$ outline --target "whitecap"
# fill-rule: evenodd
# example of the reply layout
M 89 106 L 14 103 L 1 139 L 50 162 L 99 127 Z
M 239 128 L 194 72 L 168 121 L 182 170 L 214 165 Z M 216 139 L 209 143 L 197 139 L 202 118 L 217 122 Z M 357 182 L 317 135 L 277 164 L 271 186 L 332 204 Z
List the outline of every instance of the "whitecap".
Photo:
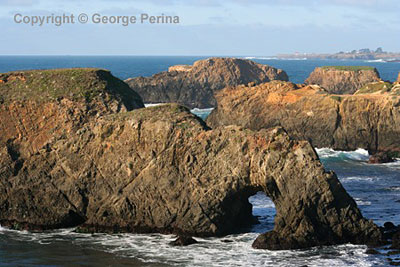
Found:
M 362 200 L 361 198 L 354 198 L 355 202 L 356 200 L 357 205 L 362 206 L 369 206 L 371 205 L 371 201 Z
M 367 161 L 369 158 L 369 154 L 367 150 L 360 148 L 354 151 L 337 151 L 330 148 L 316 148 L 317 153 L 321 159 L 332 158 L 341 158 L 354 160 L 359 161 Z

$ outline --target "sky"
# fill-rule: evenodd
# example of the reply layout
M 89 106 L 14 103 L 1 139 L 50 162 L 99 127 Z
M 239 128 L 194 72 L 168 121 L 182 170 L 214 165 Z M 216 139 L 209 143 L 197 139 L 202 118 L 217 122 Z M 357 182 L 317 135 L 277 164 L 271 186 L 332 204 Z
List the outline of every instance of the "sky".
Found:
M 283 53 L 333 53 L 341 51 L 350 51 L 354 49 L 383 47 L 387 51 L 400 51 L 400 17 L 398 13 L 400 6 L 400 0 L 218 0 L 96 0 L 0 0 L 0 22 L 2 29 L 0 36 L 0 55 L 190 55 L 207 56 L 211 55 L 252 56 L 270 56 Z M 25 16 L 32 20 L 32 16 L 75 15 L 75 23 L 56 26 L 51 23 L 40 26 L 22 23 L 16 23 L 13 18 L 19 13 L 18 21 Z M 93 13 L 103 16 L 136 16 L 138 22 L 125 26 L 118 24 L 98 24 L 91 21 Z M 140 23 L 141 14 L 152 16 L 179 16 L 179 24 L 160 24 Z M 84 24 L 78 23 L 77 18 L 80 13 L 87 13 L 89 21 Z

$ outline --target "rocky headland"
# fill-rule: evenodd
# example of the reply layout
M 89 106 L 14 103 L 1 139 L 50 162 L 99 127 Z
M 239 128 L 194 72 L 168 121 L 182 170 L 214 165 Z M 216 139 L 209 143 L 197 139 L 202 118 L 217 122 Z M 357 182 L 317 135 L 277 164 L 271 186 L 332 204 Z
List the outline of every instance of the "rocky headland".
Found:
M 255 86 L 240 86 L 233 88 L 226 88 L 216 94 L 218 105 L 206 120 L 211 127 L 226 125 L 239 125 L 254 130 L 258 130 L 272 127 L 281 126 L 296 140 L 309 140 L 316 148 L 328 147 L 338 150 L 350 151 L 359 148 L 367 149 L 371 154 L 379 152 L 400 152 L 400 146 L 398 142 L 398 136 L 400 136 L 400 97 L 399 86 L 384 82 L 380 82 L 367 85 L 357 91 L 355 95 L 338 95 L 330 94 L 323 88 L 317 85 L 299 85 L 288 82 L 275 81 Z
M 259 64 L 249 60 L 230 58 L 210 58 L 208 59 L 196 61 L 193 66 L 181 65 L 169 67 L 169 71 L 156 74 L 151 77 L 140 77 L 128 79 L 126 81 L 132 89 L 141 95 L 145 103 L 168 103 L 173 102 L 181 104 L 191 108 L 207 108 L 214 107 L 216 104 L 213 94 L 217 91 L 229 86 L 252 83 L 257 84 L 274 80 L 281 80 L 288 81 L 288 76 L 284 71 L 265 65 Z
M 355 66 L 327 66 L 323 67 L 319 67 L 314 70 L 306 80 L 304 84 L 313 85 L 319 85 L 325 89 L 328 92 L 332 94 L 352 94 L 365 85 L 372 82 L 377 82 L 381 81 L 380 76 L 378 72 L 375 68 L 371 67 Z
M 39 230 L 78 226 L 81 232 L 150 232 L 177 233 L 183 236 L 219 236 L 235 232 L 255 221 L 248 197 L 259 191 L 265 192 L 274 202 L 276 209 L 275 225 L 273 230 L 258 237 L 252 246 L 256 248 L 279 249 L 305 248 L 313 246 L 348 243 L 365 244 L 379 244 L 382 240 L 382 232 L 373 222 L 365 219 L 354 201 L 347 193 L 333 172 L 326 172 L 309 142 L 292 140 L 282 127 L 253 131 L 236 126 L 210 128 L 187 109 L 174 103 L 145 109 L 139 96 L 122 82 L 108 72 L 100 70 L 75 69 L 24 72 L 1 74 L 0 94 L 2 98 L 0 118 L 1 133 L 7 133 L 0 140 L 0 225 L 17 229 Z

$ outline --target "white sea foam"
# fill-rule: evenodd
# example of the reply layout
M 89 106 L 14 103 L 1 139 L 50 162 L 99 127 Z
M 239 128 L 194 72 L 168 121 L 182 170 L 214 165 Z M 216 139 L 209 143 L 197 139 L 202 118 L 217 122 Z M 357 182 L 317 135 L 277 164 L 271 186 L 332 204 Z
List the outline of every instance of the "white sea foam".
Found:
M 386 63 L 388 62 L 383 59 L 377 59 L 375 60 L 367 60 L 364 62 L 375 63 Z
M 157 106 L 164 105 L 167 103 L 148 103 L 143 105 L 147 108 L 148 107 L 152 107 Z
M 354 198 L 355 202 L 356 200 L 357 205 L 363 206 L 367 206 L 371 205 L 371 201 L 364 200 L 360 198 Z
M 321 159 L 328 158 L 345 158 L 353 160 L 362 161 L 367 161 L 369 158 L 369 154 L 367 150 L 363 149 L 360 148 L 354 151 L 337 151 L 330 148 L 316 148 L 316 151 Z
M 273 251 L 252 249 L 251 245 L 259 233 L 254 227 L 249 233 L 231 235 L 220 238 L 195 238 L 200 243 L 185 247 L 173 247 L 168 244 L 176 238 L 172 235 L 150 234 L 116 234 L 112 235 L 104 234 L 84 234 L 76 233 L 71 229 L 63 229 L 41 233 L 15 232 L 15 236 L 22 241 L 34 242 L 47 245 L 60 240 L 68 240 L 77 245 L 104 251 L 125 257 L 131 257 L 146 262 L 163 263 L 175 266 L 300 266 L 371 266 L 382 265 L 386 263 L 384 257 L 365 255 L 366 246 L 356 245 L 345 245 L 299 250 Z M 263 193 L 259 193 L 250 198 L 255 210 L 273 209 L 273 203 Z M 257 226 L 264 231 L 270 230 L 272 225 L 265 225 L 265 221 L 261 220 L 262 224 Z M 267 221 L 273 224 L 273 218 L 269 217 Z
M 211 111 L 215 108 L 207 108 L 203 109 L 195 108 L 190 111 L 193 113 L 204 113 L 209 112 L 207 113 L 213 112 Z

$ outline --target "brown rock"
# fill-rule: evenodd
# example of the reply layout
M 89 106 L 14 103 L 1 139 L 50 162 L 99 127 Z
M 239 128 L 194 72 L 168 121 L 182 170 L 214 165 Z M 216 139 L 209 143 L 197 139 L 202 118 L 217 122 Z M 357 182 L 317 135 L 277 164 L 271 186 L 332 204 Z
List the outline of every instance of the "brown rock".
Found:
M 369 159 L 368 163 L 371 164 L 376 164 L 387 163 L 394 162 L 394 160 L 388 153 L 382 152 L 380 152 L 370 156 Z
M 175 104 L 134 110 L 130 112 L 108 111 L 107 99 L 116 99 L 111 87 L 106 99 L 97 94 L 92 97 L 72 99 L 69 108 L 60 108 L 58 118 L 51 129 L 56 133 L 51 139 L 44 134 L 42 146 L 37 143 L 34 150 L 24 153 L 20 150 L 28 140 L 34 140 L 35 132 L 19 132 L 9 125 L 15 136 L 0 140 L 0 224 L 18 229 L 48 229 L 80 225 L 80 231 L 180 233 L 189 236 L 218 236 L 235 232 L 240 228 L 254 222 L 249 197 L 262 190 L 276 203 L 275 229 L 259 237 L 256 242 L 258 248 L 279 249 L 296 248 L 352 242 L 359 244 L 379 243 L 383 238 L 377 226 L 363 217 L 354 200 L 347 194 L 334 173 L 325 171 L 314 150 L 307 141 L 292 141 L 283 129 L 277 128 L 255 132 L 234 126 L 210 130 L 204 122 L 184 108 Z M 21 107 L 32 101 L 31 112 L 25 112 L 22 121 L 31 121 L 42 110 L 41 99 L 32 97 L 26 102 L 20 102 Z M 98 116 L 85 115 L 78 107 L 87 102 L 105 112 Z M 82 119 L 68 124 L 64 120 L 72 109 L 83 115 Z M 8 96 L 4 110 L 12 108 L 15 101 Z M 42 102 L 57 105 L 57 100 L 48 99 Z M 121 96 L 121 105 L 126 98 Z
M 229 86 L 235 86 L 241 84 L 246 84 L 253 82 L 257 84 L 273 80 L 288 80 L 287 74 L 283 71 L 266 65 L 259 64 L 249 60 L 230 58 L 211 58 L 197 61 L 191 66 L 182 65 L 170 67 L 168 72 L 163 72 L 156 74 L 151 77 L 143 77 L 133 78 L 126 80 L 130 87 L 137 92 L 143 97 L 145 103 L 167 103 L 174 102 L 179 103 L 191 108 L 204 108 L 213 107 L 216 103 L 213 96 L 214 92 Z
M 314 84 L 319 85 L 325 89 L 330 93 L 335 94 L 352 94 L 365 85 L 372 82 L 376 82 L 381 81 L 380 76 L 378 72 L 375 68 L 365 67 L 352 67 L 332 66 L 327 67 L 319 67 L 315 69 L 305 81 L 306 84 Z
M 380 151 L 400 151 L 400 146 L 397 138 L 400 134 L 400 98 L 397 94 L 388 93 L 377 95 L 330 95 L 317 86 L 303 86 L 285 82 L 275 81 L 252 87 L 239 86 L 233 89 L 228 88 L 217 93 L 216 97 L 218 104 L 207 119 L 207 123 L 212 127 L 227 125 L 237 125 L 255 130 L 279 126 L 283 127 L 295 140 L 310 140 L 315 147 L 329 147 L 339 150 L 355 150 L 359 148 L 364 148 L 373 153 Z

